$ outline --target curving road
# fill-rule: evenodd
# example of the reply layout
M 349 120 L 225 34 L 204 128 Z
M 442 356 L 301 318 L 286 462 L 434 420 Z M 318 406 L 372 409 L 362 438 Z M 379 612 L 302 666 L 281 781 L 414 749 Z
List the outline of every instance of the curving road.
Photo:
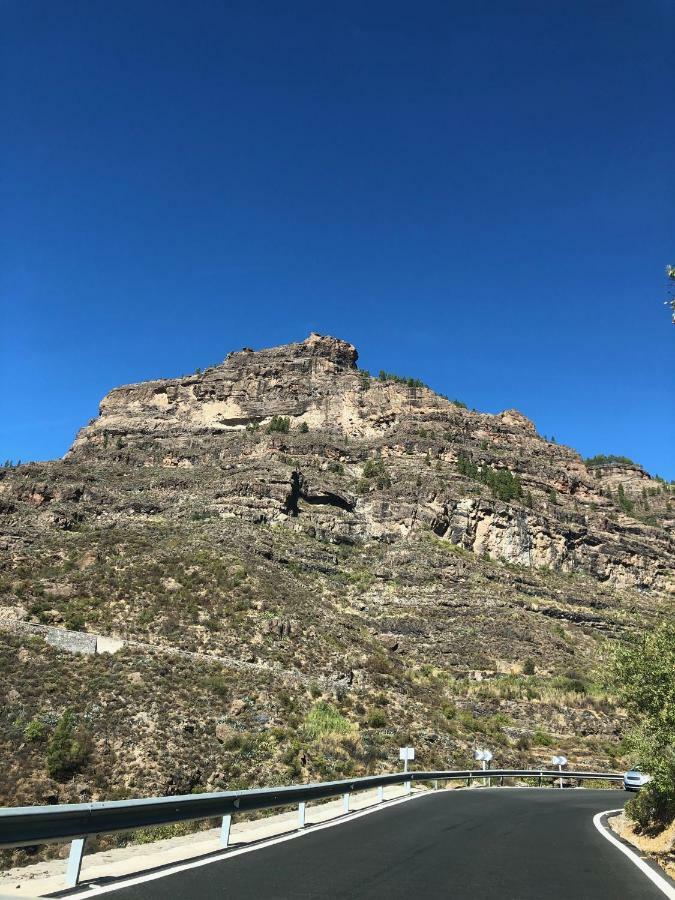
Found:
M 268 846 L 221 861 L 173 873 L 135 885 L 113 889 L 110 895 L 118 900 L 217 900 L 279 900 L 289 898 L 377 898 L 415 900 L 438 897 L 459 900 L 622 900 L 663 900 L 663 895 L 634 864 L 600 835 L 592 823 L 594 813 L 621 806 L 626 796 L 616 791 L 531 789 L 494 789 L 441 791 L 388 807 L 330 828 L 308 832 L 300 838 Z

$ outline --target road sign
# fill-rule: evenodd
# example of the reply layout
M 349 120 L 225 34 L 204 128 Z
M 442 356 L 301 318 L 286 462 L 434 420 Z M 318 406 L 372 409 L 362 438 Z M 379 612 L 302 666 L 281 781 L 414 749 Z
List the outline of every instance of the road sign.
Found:
M 401 747 L 399 751 L 399 758 L 404 761 L 404 772 L 408 772 L 408 761 L 415 760 L 415 751 L 413 747 Z
M 476 749 L 473 754 L 475 759 L 482 762 L 482 768 L 485 772 L 487 765 L 493 757 L 493 755 L 490 750 L 484 749 Z M 485 779 L 482 783 L 486 784 Z
M 562 767 L 567 764 L 567 758 L 561 755 L 557 755 L 552 758 L 553 765 L 557 765 L 560 772 L 562 772 Z M 561 789 L 563 786 L 562 776 L 559 780 L 559 785 Z
M 474 759 L 485 762 L 489 762 L 493 758 L 493 754 L 489 750 L 483 749 L 478 749 L 474 751 Z

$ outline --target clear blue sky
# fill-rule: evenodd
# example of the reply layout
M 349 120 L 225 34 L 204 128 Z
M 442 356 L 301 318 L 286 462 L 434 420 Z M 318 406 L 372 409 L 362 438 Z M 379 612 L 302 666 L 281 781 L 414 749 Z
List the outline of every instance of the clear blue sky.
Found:
M 664 266 L 675 261 L 675 51 L 675 4 L 670 0 L 502 0 L 316 3 L 207 0 L 6 0 L 0 4 L 1 201 L 0 206 L 0 458 L 45 459 L 62 455 L 106 391 L 122 383 L 185 373 L 223 359 L 228 350 L 302 340 L 313 329 L 355 342 L 364 367 L 411 375 L 485 412 L 518 407 L 545 433 L 588 454 L 625 453 L 666 477 L 675 479 L 675 333 L 667 312 Z

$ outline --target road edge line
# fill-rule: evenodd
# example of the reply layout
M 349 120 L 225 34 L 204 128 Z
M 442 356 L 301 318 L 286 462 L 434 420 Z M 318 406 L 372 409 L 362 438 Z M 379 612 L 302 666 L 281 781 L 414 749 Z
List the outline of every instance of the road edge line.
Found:
M 622 807 L 597 813 L 593 818 L 593 824 L 603 837 L 613 844 L 639 868 L 669 900 L 675 900 L 675 888 L 666 880 L 667 876 L 662 875 L 657 871 L 624 842 L 610 833 L 609 828 L 602 822 L 603 818 L 623 811 Z
M 106 894 L 189 870 L 225 860 L 294 839 L 355 820 L 364 816 L 426 796 L 432 796 L 437 792 L 430 791 L 417 791 L 407 796 L 391 799 L 328 821 L 309 825 L 303 829 L 298 829 L 259 841 L 251 845 L 218 852 L 185 863 L 169 864 L 165 868 L 142 875 L 122 876 L 117 883 L 104 885 L 87 885 L 83 883 L 82 887 L 71 891 L 60 891 L 44 896 L 66 900 L 90 897 Z

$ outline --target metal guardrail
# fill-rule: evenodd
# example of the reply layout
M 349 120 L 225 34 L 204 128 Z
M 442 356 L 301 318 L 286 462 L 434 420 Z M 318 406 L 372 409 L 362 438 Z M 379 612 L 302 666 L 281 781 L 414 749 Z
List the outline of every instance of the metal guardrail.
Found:
M 298 805 L 300 827 L 304 827 L 306 802 L 342 796 L 345 812 L 349 812 L 349 795 L 356 792 L 378 787 L 378 802 L 383 801 L 383 787 L 404 783 L 410 791 L 411 781 L 432 782 L 464 780 L 471 784 L 474 779 L 537 779 L 540 785 L 544 779 L 564 779 L 622 781 L 624 776 L 618 773 L 547 770 L 473 769 L 444 771 L 414 771 L 319 783 L 237 791 L 132 800 L 110 801 L 93 803 L 7 808 L 0 809 L 0 848 L 30 846 L 42 843 L 72 841 L 66 881 L 67 886 L 75 886 L 78 881 L 86 837 L 91 835 L 222 816 L 221 846 L 228 846 L 232 816 L 238 813 Z

